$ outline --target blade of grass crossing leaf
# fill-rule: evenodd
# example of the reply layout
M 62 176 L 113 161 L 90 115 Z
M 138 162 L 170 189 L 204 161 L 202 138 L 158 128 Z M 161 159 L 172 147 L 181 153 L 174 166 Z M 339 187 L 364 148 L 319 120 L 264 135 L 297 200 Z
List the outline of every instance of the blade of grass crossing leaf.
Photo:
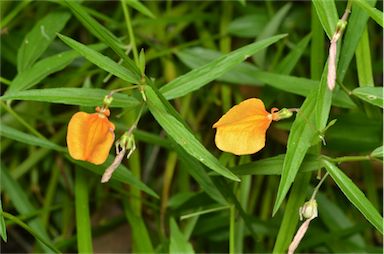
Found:
M 372 72 L 371 54 L 370 49 L 369 42 L 368 29 L 366 28 L 363 33 L 361 37 L 360 41 L 356 49 L 356 64 L 358 73 L 359 85 L 361 87 L 365 86 L 369 86 L 373 87 L 374 86 L 374 82 Z
M 319 0 L 312 0 L 313 5 L 314 4 L 316 11 L 318 17 L 329 39 L 331 39 L 335 31 L 337 23 L 339 19 L 339 18 L 334 0 L 325 0 L 327 1 Z
M 74 191 L 75 195 L 76 225 L 78 253 L 93 253 L 92 238 L 92 229 L 90 221 L 89 204 L 89 196 L 88 181 L 86 173 L 80 167 L 76 168 L 75 189 Z
M 354 0 L 353 3 L 353 4 L 357 5 L 363 9 L 364 9 L 365 13 L 366 11 L 370 17 L 378 24 L 382 27 L 384 26 L 383 12 L 375 8 L 370 5 L 364 0 Z
M 273 214 L 276 213 L 287 193 L 292 183 L 301 164 L 308 149 L 311 145 L 312 140 L 315 133 L 314 121 L 315 121 L 313 113 L 315 111 L 317 96 L 317 91 L 313 90 L 311 94 L 306 99 L 301 107 L 291 128 L 289 138 L 288 136 L 287 152 L 284 160 L 282 174 L 274 207 L 273 210 Z
M 297 44 L 290 52 L 276 67 L 274 71 L 280 74 L 285 74 L 287 75 L 291 73 L 291 72 L 294 68 L 306 49 L 308 44 L 311 39 L 311 34 L 308 34 L 298 43 Z
M 383 108 L 384 105 L 382 104 L 384 103 L 383 98 L 383 88 L 381 87 L 361 87 L 354 89 L 352 92 L 352 94 L 365 101 L 373 105 Z
M 308 187 L 311 177 L 312 173 L 306 173 L 298 175 L 296 180 L 292 187 L 292 191 L 290 192 L 286 207 L 284 213 L 275 244 L 273 249 L 273 253 L 283 253 L 287 251 L 288 247 L 294 236 L 295 230 L 297 225 L 299 221 L 299 209 L 304 203 L 306 196 Z
M 235 66 L 242 62 L 248 57 L 254 54 L 261 49 L 265 48 L 286 36 L 287 35 L 277 35 L 267 39 L 250 44 L 220 57 L 205 65 L 195 69 L 179 77 L 162 87 L 160 90 L 167 99 L 173 99 L 187 94 L 202 87 L 203 86 L 221 76 Z
M 132 237 L 132 242 L 134 245 L 134 252 L 139 253 L 154 253 L 154 251 L 148 231 L 146 226 L 142 217 L 135 214 L 127 200 L 123 201 L 124 208 L 124 212 L 130 225 Z
M 172 217 L 170 220 L 170 232 L 171 230 L 170 240 L 169 253 L 195 253 L 192 246 L 188 241 L 186 236 L 181 232 L 176 222 Z
M 112 176 L 110 180 L 115 180 L 120 182 L 134 186 L 134 187 L 139 189 L 156 198 L 158 198 L 158 196 L 155 192 L 142 182 L 135 177 L 132 173 L 130 173 L 132 172 L 122 165 L 120 165 L 115 171 Z M 110 155 L 109 155 L 105 163 L 101 165 L 95 165 L 87 162 L 76 160 L 70 159 L 72 158 L 67 157 L 71 162 L 91 171 L 101 176 L 104 172 L 107 167 L 113 163 L 114 157 Z
M 42 89 L 33 89 L 22 91 L 18 91 L 12 92 L 0 97 L 0 100 L 17 100 L 36 101 L 54 103 L 83 106 L 88 107 L 92 107 L 101 106 L 104 98 L 110 91 L 101 89 L 93 88 L 46 88 Z M 140 105 L 139 101 L 135 97 L 131 96 L 121 93 L 115 93 L 113 96 L 113 101 L 109 108 L 132 108 Z
M 194 135 L 187 130 L 176 118 L 169 114 L 164 106 L 161 101 L 151 87 L 145 85 L 144 89 L 147 99 L 147 104 L 149 109 L 155 118 L 168 134 L 191 155 L 199 160 L 199 161 L 218 173 L 232 180 L 239 181 L 239 178 L 236 176 L 226 168 L 220 164 L 218 160 L 196 139 Z
M 111 59 L 101 54 L 87 46 L 76 41 L 68 37 L 59 34 L 60 39 L 62 40 L 69 46 L 78 52 L 88 60 L 96 65 L 102 69 L 130 83 L 138 84 L 140 80 L 138 75 L 126 68 L 120 65 Z
M 67 66 L 76 58 L 81 55 L 75 51 L 71 51 L 67 51 L 51 56 L 39 61 L 34 64 L 28 69 L 19 74 L 13 79 L 11 84 L 7 92 L 8 93 L 12 91 L 17 91 L 31 88 L 32 87 L 37 84 L 46 77 L 53 73 L 57 72 L 63 69 Z M 102 45 L 95 45 L 90 47 L 96 50 L 100 50 L 106 47 Z
M 322 162 L 324 166 L 338 186 L 344 194 L 349 200 L 363 215 L 382 235 L 383 233 L 383 219 L 382 217 L 372 204 L 366 197 L 362 191 L 353 183 L 351 179 L 347 176 L 337 167 L 326 159 L 323 159 Z
M 43 237 L 37 233 L 35 231 L 32 227 L 29 226 L 17 217 L 5 212 L 2 212 L 2 216 L 10 220 L 21 227 L 27 231 L 41 243 L 42 245 L 47 247 L 48 249 L 47 253 L 51 253 L 52 252 L 57 253 L 61 253 L 58 249 Z
M 0 232 L 1 238 L 5 241 L 3 242 L 7 242 L 7 236 L 6 227 L 3 214 L 2 203 L 1 198 L 0 201 Z
M 144 5 L 138 1 L 136 0 L 122 0 L 133 8 L 140 12 L 142 14 L 151 18 L 156 18 L 154 14 Z
M 340 50 L 340 57 L 339 62 L 337 68 L 337 78 L 341 83 L 345 76 L 348 69 L 350 63 L 355 53 L 356 48 L 360 40 L 361 36 L 366 28 L 367 21 L 369 16 L 366 12 L 357 5 L 353 5 L 353 10 L 348 20 L 348 24 L 345 33 L 343 37 L 343 44 Z M 376 4 L 376 0 L 367 0 L 370 6 L 374 6 Z
M 2 189 L 10 199 L 20 215 L 24 215 L 34 213 L 36 210 L 30 201 L 29 197 L 24 191 L 17 181 L 12 178 L 3 164 L 0 165 L 1 176 L 0 178 Z M 36 217 L 28 222 L 29 227 L 33 230 L 29 232 L 39 239 L 44 239 L 41 243 L 42 249 L 46 252 L 51 252 L 53 244 L 48 234 L 45 230 L 40 218 Z M 48 245 L 44 244 L 48 242 Z
M 276 13 L 270 20 L 266 25 L 263 30 L 257 38 L 259 41 L 267 38 L 276 34 L 283 21 L 291 7 L 292 3 L 287 3 L 278 11 Z M 252 57 L 255 62 L 260 66 L 264 67 L 266 54 L 266 49 L 263 49 L 253 55 Z
M 324 54 L 325 56 L 324 49 L 324 31 L 318 18 L 314 4 L 311 4 L 311 33 L 312 37 L 311 41 L 310 62 L 310 67 L 311 79 L 316 80 L 320 80 L 323 71 L 324 59 Z
M 5 125 L 2 125 L 0 129 L 0 136 L 4 137 L 21 142 L 27 144 L 41 147 L 55 150 L 61 152 L 66 151 L 66 149 L 48 140 L 42 139 L 38 137 L 28 134 L 13 128 Z
M 17 56 L 17 62 L 18 72 L 21 73 L 30 67 L 44 52 L 55 38 L 57 33 L 61 31 L 64 27 L 66 23 L 69 19 L 71 15 L 67 12 L 54 12 L 50 13 L 40 20 L 25 37 L 18 51 Z
M 136 79 L 140 79 L 140 72 L 138 68 L 135 64 L 126 54 L 121 48 L 123 47 L 122 43 L 108 30 L 89 15 L 85 9 L 76 1 L 70 1 L 66 0 L 65 2 L 70 9 L 77 18 L 87 29 L 87 30 L 93 34 L 107 45 L 111 47 L 114 52 L 118 54 L 121 59 L 123 59 L 128 68 L 129 72 L 133 73 Z

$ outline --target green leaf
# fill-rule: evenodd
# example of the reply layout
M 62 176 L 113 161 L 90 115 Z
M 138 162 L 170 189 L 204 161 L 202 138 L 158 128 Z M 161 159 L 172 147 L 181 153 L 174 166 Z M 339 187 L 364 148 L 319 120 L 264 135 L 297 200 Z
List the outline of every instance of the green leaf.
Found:
M 285 75 L 263 71 L 251 64 L 247 63 L 240 63 L 240 64 L 227 73 L 218 78 L 218 80 L 239 85 L 239 84 L 243 85 L 244 84 L 258 86 L 263 85 L 263 83 L 286 92 L 304 96 L 308 96 L 312 90 L 316 88 L 320 83 L 317 81 L 305 78 Z M 186 49 L 178 52 L 176 54 L 182 62 L 191 68 L 198 68 L 223 55 L 219 53 L 219 52 L 207 49 L 197 47 L 197 48 Z M 333 105 L 345 108 L 352 108 L 356 107 L 355 105 L 349 97 L 344 91 L 339 90 L 335 92 L 333 103 Z
M 365 12 L 367 12 L 370 17 L 374 20 L 376 21 L 376 23 L 383 27 L 384 23 L 383 18 L 383 12 L 375 8 L 370 5 L 364 0 L 357 0 L 353 1 L 353 4 L 357 5 L 362 8 Z
M 130 83 L 138 84 L 140 80 L 140 76 L 128 69 L 120 65 L 108 57 L 105 56 L 90 48 L 90 47 L 80 43 L 70 38 L 63 35 L 58 34 L 59 38 L 65 42 L 69 46 L 78 52 L 88 60 L 96 65 L 102 69 Z
M 228 54 L 222 56 L 205 65 L 195 69 L 179 77 L 162 87 L 160 90 L 167 99 L 173 99 L 187 94 L 202 87 L 203 86 L 221 76 L 234 67 L 245 60 L 248 57 L 265 48 L 286 36 L 287 35 L 278 35 L 273 37 L 247 45 Z
M 282 171 L 285 155 L 285 154 L 275 156 L 271 157 L 244 164 L 231 168 L 231 171 L 238 175 L 280 175 Z M 313 155 L 307 155 L 303 161 L 300 168 L 300 172 L 304 172 L 313 171 L 319 169 L 320 165 L 319 158 Z
M 12 92 L 0 97 L 0 100 L 16 100 L 37 101 L 53 103 L 59 103 L 71 105 L 88 106 L 101 106 L 104 98 L 110 91 L 105 90 L 101 89 L 91 88 L 47 88 L 43 89 L 36 89 L 21 91 Z M 140 102 L 132 96 L 120 93 L 115 93 L 113 96 L 113 101 L 110 107 L 113 108 L 130 108 L 138 106 Z
M 182 123 L 168 112 L 157 95 L 150 86 L 145 86 L 144 89 L 147 99 L 147 104 L 150 111 L 157 121 L 164 129 L 168 134 L 171 137 L 181 146 L 182 146 L 184 150 L 204 164 L 208 167 L 220 174 L 232 180 L 239 181 L 239 178 L 222 165 L 220 163 L 195 137 Z
M 305 51 L 311 38 L 311 34 L 309 34 L 303 38 L 290 52 L 276 67 L 274 70 L 276 73 L 283 74 L 290 74 Z
M 361 37 L 363 33 L 366 28 L 367 22 L 369 17 L 367 13 L 358 6 L 355 5 L 351 14 L 348 20 L 348 24 L 345 33 L 343 37 L 343 42 L 342 46 L 340 50 L 340 57 L 337 68 L 337 79 L 342 82 L 348 69 L 350 63 L 354 55 L 359 42 Z M 372 6 L 376 5 L 376 0 L 368 0 L 367 2 Z
M 354 89 L 352 92 L 352 94 L 365 101 L 376 106 L 383 108 L 383 88 L 381 87 L 361 87 Z
M 135 252 L 140 253 L 154 253 L 154 251 L 150 237 L 146 226 L 144 221 L 142 217 L 135 214 L 130 205 L 127 199 L 124 199 L 123 202 L 124 208 L 124 212 L 126 217 L 129 222 L 132 236 L 132 240 L 134 244 L 135 248 Z
M 55 38 L 57 33 L 61 31 L 64 27 L 66 23 L 69 19 L 71 15 L 69 13 L 60 11 L 61 12 L 52 12 L 47 15 L 38 22 L 37 22 L 33 28 L 25 37 L 18 51 L 17 58 L 17 62 L 18 72 L 21 73 L 32 66 L 32 65 L 44 52 Z
M 39 61 L 34 64 L 28 69 L 20 73 L 13 79 L 11 84 L 8 90 L 6 91 L 7 93 L 31 88 L 32 87 L 37 84 L 46 77 L 53 73 L 57 72 L 63 69 L 68 65 L 76 58 L 81 55 L 75 51 L 67 51 L 51 56 Z M 96 50 L 100 50 L 106 47 L 102 45 L 95 45 L 93 48 Z
M 29 226 L 17 217 L 5 212 L 2 212 L 2 216 L 16 224 L 27 231 L 35 238 L 43 244 L 42 246 L 44 247 L 46 252 L 51 254 L 52 250 L 54 253 L 61 253 L 54 245 L 34 230 L 33 228 Z
M 304 203 L 307 193 L 308 185 L 311 179 L 311 173 L 299 174 L 296 180 L 292 187 L 292 190 L 289 195 L 288 201 L 285 209 L 283 217 L 276 240 L 273 250 L 273 253 L 285 253 L 287 250 L 291 241 L 293 239 L 296 227 L 299 221 L 299 209 Z
M 88 181 L 87 177 L 86 172 L 82 171 L 78 166 L 76 169 L 76 174 L 74 191 L 75 197 L 76 226 L 77 245 L 79 253 L 93 253 L 92 238 L 92 228 L 90 220 L 89 201 L 89 196 Z
M 154 14 L 144 5 L 138 1 L 136 0 L 124 0 L 124 2 L 144 15 L 148 16 L 149 17 L 154 19 L 156 18 Z
M 188 240 L 183 234 L 178 227 L 174 219 L 172 217 L 170 220 L 170 232 L 171 230 L 170 238 L 170 242 L 169 253 L 195 253 L 192 246 L 188 241 Z
M 378 158 L 381 158 L 382 160 L 383 156 L 383 146 L 381 146 L 377 148 L 373 151 L 372 152 L 370 156 Z
M 254 38 L 259 35 L 265 26 L 268 21 L 268 17 L 262 13 L 255 14 L 247 15 L 246 15 L 233 20 L 228 26 L 228 33 L 239 37 L 248 38 Z
M 309 96 L 307 97 L 296 116 L 296 118 L 292 125 L 288 139 L 287 152 L 284 160 L 282 174 L 274 207 L 273 214 L 276 213 L 286 195 L 295 177 L 307 151 L 311 144 L 316 131 L 314 127 L 315 118 L 313 112 L 315 111 L 317 96 L 317 91 L 313 90 Z
M 266 39 L 276 34 L 283 21 L 292 5 L 291 3 L 287 3 L 276 12 L 273 17 L 270 18 L 268 23 L 267 23 L 257 39 L 258 41 Z M 252 59 L 260 66 L 264 66 L 266 53 L 266 49 L 262 49 L 252 56 Z
M 116 37 L 107 29 L 90 16 L 85 9 L 76 1 L 66 0 L 65 3 L 71 10 L 76 17 L 87 29 L 90 32 L 111 48 L 123 61 L 123 66 L 125 63 L 130 73 L 134 74 L 135 78 L 140 79 L 140 72 L 138 68 L 135 64 L 127 55 L 122 49 L 124 45 L 120 41 L 117 37 Z
M 23 132 L 3 124 L 2 125 L 0 129 L 0 136 L 4 137 L 21 142 L 27 144 L 37 146 L 54 150 L 61 152 L 65 151 L 66 149 L 48 140 L 45 140 L 40 138 Z
M 126 167 L 121 164 L 114 172 L 110 180 L 115 180 L 126 184 L 131 185 L 136 188 L 143 191 L 156 198 L 158 198 L 158 196 L 155 192 L 142 182 L 135 177 Z M 114 157 L 109 155 L 106 161 L 101 165 L 97 165 L 83 161 L 73 159 L 68 156 L 67 158 L 72 162 L 99 175 L 103 175 L 108 166 L 112 164 Z
M 16 180 L 12 178 L 8 171 L 2 163 L 0 166 L 1 177 L 0 178 L 2 190 L 9 198 L 20 215 L 25 215 L 30 214 L 35 212 L 36 210 L 32 204 L 27 194 Z M 40 218 L 36 217 L 28 222 L 29 227 L 32 229 L 30 232 L 33 236 L 41 241 L 41 246 L 45 252 L 50 252 L 54 250 L 53 244 L 48 235 L 44 227 Z M 2 214 L 5 216 L 5 213 Z
M 334 0 L 312 0 L 313 5 L 314 4 L 316 11 L 318 17 L 329 39 L 331 39 L 336 29 L 337 24 L 339 19 L 336 7 Z
M 316 133 L 320 134 L 326 126 L 331 106 L 332 96 L 332 91 L 328 89 L 327 80 L 327 63 L 324 68 L 321 80 L 317 90 L 307 97 L 306 101 L 310 100 L 312 105 L 307 108 L 303 109 L 303 119 L 297 118 L 292 126 L 288 141 L 287 151 L 283 166 L 283 169 L 273 213 L 275 213 L 281 204 L 291 185 L 295 178 L 301 164 L 308 149 L 312 144 L 313 139 Z M 312 112 L 306 111 L 312 107 Z M 320 135 L 319 136 L 315 141 L 319 141 Z M 295 125 L 296 121 L 300 122 L 296 125 Z M 301 130 L 301 132 L 295 132 Z
M 379 213 L 372 204 L 366 197 L 362 191 L 354 184 L 350 178 L 346 175 L 337 167 L 326 159 L 321 159 L 324 166 L 341 190 L 349 200 L 364 216 L 382 235 L 383 233 L 383 219 Z
M 1 238 L 5 241 L 3 242 L 7 242 L 7 236 L 6 227 L 3 214 L 2 203 L 1 198 L 0 201 L 0 232 Z

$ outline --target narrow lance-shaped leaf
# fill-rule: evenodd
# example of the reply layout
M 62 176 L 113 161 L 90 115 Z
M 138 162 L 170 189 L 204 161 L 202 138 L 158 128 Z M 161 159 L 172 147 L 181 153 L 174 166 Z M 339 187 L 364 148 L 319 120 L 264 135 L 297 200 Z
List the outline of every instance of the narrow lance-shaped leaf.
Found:
M 87 59 L 102 69 L 120 78 L 125 81 L 132 83 L 137 84 L 139 83 L 140 79 L 139 75 L 124 67 L 120 65 L 108 57 L 105 56 L 87 46 L 72 39 L 66 36 L 59 34 L 60 39 L 64 41 L 66 44 L 78 52 Z
M 354 89 L 352 92 L 352 94 L 365 101 L 373 105 L 383 108 L 383 102 L 384 104 L 383 95 L 383 88 L 381 87 L 361 87 Z
M 0 201 L 0 232 L 1 238 L 5 241 L 3 242 L 7 242 L 7 236 L 6 227 L 3 214 L 2 203 L 1 198 Z
M 354 0 L 353 3 L 353 4 L 357 5 L 366 11 L 371 18 L 378 24 L 383 28 L 384 22 L 383 12 L 373 7 L 366 2 L 368 1 L 362 0 Z
M 89 15 L 85 8 L 80 4 L 76 1 L 71 1 L 66 0 L 65 3 L 71 10 L 76 17 L 87 29 L 90 32 L 111 48 L 114 52 L 118 54 L 120 58 L 124 60 L 122 65 L 126 64 L 126 65 L 130 72 L 134 73 L 138 77 L 140 76 L 140 72 L 138 68 L 135 64 L 127 55 L 122 49 L 123 45 L 116 36 L 115 36 L 107 29 L 99 23 L 93 18 Z
M 338 186 L 345 195 L 350 201 L 363 215 L 379 232 L 383 234 L 383 219 L 382 217 L 372 204 L 366 197 L 362 191 L 353 183 L 351 179 L 347 176 L 337 167 L 326 159 L 322 160 L 324 166 Z
M 187 130 L 175 117 L 168 113 L 165 107 L 154 91 L 148 86 L 144 87 L 145 94 L 147 98 L 147 103 L 148 107 L 152 114 L 158 122 L 170 136 L 190 154 L 208 167 L 220 174 L 232 180 L 239 181 L 239 178 L 222 165 L 220 163 L 195 137 L 192 133 Z
M 339 19 L 336 7 L 334 0 L 329 0 L 325 1 L 319 0 L 312 0 L 313 5 L 314 4 L 317 14 L 318 17 L 329 39 L 331 39 L 336 29 L 336 26 Z
M 167 99 L 173 99 L 187 94 L 202 87 L 208 83 L 216 79 L 224 74 L 232 68 L 242 62 L 248 57 L 265 48 L 286 36 L 285 34 L 281 35 L 277 35 L 273 37 L 247 45 L 228 54 L 222 56 L 205 65 L 195 69 L 177 78 L 164 86 L 160 90 Z
M 51 43 L 56 36 L 56 33 L 60 32 L 64 27 L 66 23 L 70 17 L 70 13 L 66 12 L 58 11 L 60 12 L 52 12 L 47 15 L 38 22 L 37 22 L 33 28 L 25 37 L 18 51 L 17 58 L 17 62 L 18 72 L 21 73 L 27 69 L 41 56 Z
M 33 89 L 29 90 L 12 92 L 0 97 L 0 100 L 16 100 L 37 101 L 53 103 L 59 103 L 71 105 L 88 106 L 101 106 L 104 97 L 108 95 L 109 91 L 101 89 L 93 88 L 47 88 L 43 89 Z M 113 101 L 110 107 L 113 108 L 130 108 L 135 107 L 139 105 L 139 101 L 135 97 L 120 93 L 115 93 L 113 96 Z

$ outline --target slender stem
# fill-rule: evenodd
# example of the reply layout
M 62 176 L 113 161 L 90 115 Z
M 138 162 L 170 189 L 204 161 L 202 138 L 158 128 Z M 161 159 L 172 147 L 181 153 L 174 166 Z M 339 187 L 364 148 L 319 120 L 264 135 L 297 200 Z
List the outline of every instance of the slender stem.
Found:
M 8 86 L 12 83 L 11 81 L 3 77 L 0 77 L 0 82 Z
M 372 159 L 370 155 L 365 155 L 361 156 L 345 156 L 334 158 L 332 158 L 324 156 L 326 159 L 332 162 L 337 163 L 347 162 L 356 161 L 361 161 L 370 160 Z
M 310 200 L 314 200 L 318 192 L 320 187 L 329 174 L 329 172 L 326 172 L 326 173 L 315 188 L 313 193 L 310 199 Z
M 0 105 L 9 113 L 19 122 L 24 126 L 32 133 L 38 137 L 44 140 L 48 140 L 47 139 L 30 125 L 14 111 L 11 107 L 7 106 L 4 102 L 0 100 Z
M 234 205 L 231 205 L 230 208 L 230 224 L 229 241 L 229 253 L 231 254 L 235 253 L 235 214 L 236 210 Z
M 123 9 L 124 15 L 129 36 L 130 40 L 130 43 L 132 47 L 133 57 L 134 55 L 134 60 L 137 66 L 139 66 L 139 62 L 138 51 L 137 51 L 135 39 L 133 31 L 132 24 L 130 16 L 129 11 L 124 0 L 121 0 L 121 2 Z

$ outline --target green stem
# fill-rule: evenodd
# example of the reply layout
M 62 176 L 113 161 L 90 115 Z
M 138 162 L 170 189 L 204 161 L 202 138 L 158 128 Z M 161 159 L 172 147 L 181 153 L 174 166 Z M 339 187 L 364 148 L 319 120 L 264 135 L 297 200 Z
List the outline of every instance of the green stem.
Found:
M 19 122 L 25 127 L 32 133 L 38 137 L 44 139 L 42 140 L 47 140 L 47 139 L 30 125 L 22 118 L 11 108 L 8 106 L 2 101 L 0 101 L 0 105 L 9 113 Z
M 324 156 L 327 160 L 335 163 L 339 163 L 355 161 L 363 161 L 370 160 L 372 159 L 370 155 L 365 155 L 361 156 L 344 156 L 335 158 L 331 158 L 326 156 Z
M 236 210 L 234 205 L 231 205 L 230 208 L 230 224 L 229 241 L 229 253 L 231 254 L 235 253 L 235 216 Z
M 318 192 L 320 187 L 325 180 L 329 174 L 328 171 L 323 177 L 315 188 L 313 193 L 310 199 L 310 200 L 314 200 Z
M 129 36 L 130 40 L 130 43 L 132 47 L 133 57 L 134 55 L 134 60 L 137 66 L 139 66 L 139 62 L 138 51 L 137 51 L 135 39 L 133 31 L 132 24 L 129 11 L 124 0 L 121 0 L 121 2 L 123 9 L 125 20 Z

